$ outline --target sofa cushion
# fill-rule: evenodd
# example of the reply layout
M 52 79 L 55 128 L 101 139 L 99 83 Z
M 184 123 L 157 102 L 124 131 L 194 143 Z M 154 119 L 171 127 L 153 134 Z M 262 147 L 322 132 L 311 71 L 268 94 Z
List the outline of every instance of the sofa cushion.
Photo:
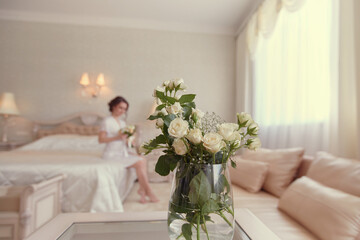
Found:
M 272 208 L 254 208 L 250 207 L 249 210 L 262 222 L 275 234 L 282 240 L 319 240 L 318 238 L 303 226 L 288 215 L 277 208 L 276 207 Z
M 259 149 L 256 151 L 252 151 L 246 150 L 242 156 L 244 159 L 248 159 L 258 161 L 269 163 L 269 168 L 268 173 L 265 179 L 263 189 L 275 195 L 276 196 L 280 197 L 285 190 L 288 186 L 293 180 L 295 176 L 302 159 L 304 152 L 304 148 L 291 148 L 289 149 L 279 149 L 275 150 L 265 149 Z
M 321 239 L 332 240 L 337 240 L 354 239 L 359 235 L 360 227 L 360 198 L 338 190 L 328 187 L 305 176 L 298 179 L 291 184 L 281 197 L 279 201 L 279 208 L 303 225 Z
M 239 156 L 235 156 L 233 159 L 236 163 L 237 167 L 235 168 L 230 167 L 229 169 L 231 178 L 231 182 L 245 189 L 250 192 L 258 192 L 261 188 L 263 186 L 266 175 L 268 171 L 269 165 L 268 163 L 254 161 L 241 159 Z
M 247 208 L 251 209 L 255 208 L 259 208 L 263 209 L 268 208 L 277 209 L 278 201 L 280 199 L 271 194 L 264 191 L 260 191 L 255 193 L 252 193 L 236 185 L 232 185 L 234 204 L 234 208 Z
M 338 158 L 328 153 L 324 152 L 318 152 L 316 155 L 315 161 L 312 163 L 307 173 L 307 176 L 312 179 L 325 185 L 342 191 L 360 197 L 360 161 L 356 160 L 342 158 Z

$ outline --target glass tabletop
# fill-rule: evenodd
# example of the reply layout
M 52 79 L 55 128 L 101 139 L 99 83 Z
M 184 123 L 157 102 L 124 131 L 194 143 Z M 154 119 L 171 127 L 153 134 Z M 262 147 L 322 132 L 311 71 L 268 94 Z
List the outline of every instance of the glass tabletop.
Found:
M 98 222 L 74 223 L 67 229 L 64 232 L 57 240 L 104 240 L 135 239 L 160 240 L 168 240 L 167 221 L 163 220 L 161 221 L 133 221 L 111 222 Z M 236 222 L 235 226 L 235 230 L 233 240 L 251 240 L 238 223 Z

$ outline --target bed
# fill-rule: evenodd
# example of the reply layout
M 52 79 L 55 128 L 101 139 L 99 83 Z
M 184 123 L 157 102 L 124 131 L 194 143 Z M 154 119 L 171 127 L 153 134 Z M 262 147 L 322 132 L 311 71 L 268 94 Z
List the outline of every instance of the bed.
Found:
M 23 185 L 37 183 L 55 176 L 59 174 L 65 174 L 66 178 L 63 183 L 62 212 L 120 212 L 124 211 L 122 203 L 130 191 L 136 179 L 136 175 L 134 169 L 127 169 L 119 162 L 102 160 L 101 156 L 104 145 L 97 142 L 97 134 L 99 130 L 98 123 L 101 119 L 101 116 L 88 114 L 82 121 L 87 124 L 81 124 L 68 121 L 58 124 L 55 128 L 43 127 L 47 124 L 36 123 L 38 140 L 13 151 L 0 153 L 0 185 Z

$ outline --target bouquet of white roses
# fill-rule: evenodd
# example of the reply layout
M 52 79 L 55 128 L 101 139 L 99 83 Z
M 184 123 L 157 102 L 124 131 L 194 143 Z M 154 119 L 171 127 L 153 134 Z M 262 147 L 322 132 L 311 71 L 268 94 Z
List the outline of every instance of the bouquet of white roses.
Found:
M 254 150 L 262 144 L 257 136 L 259 128 L 248 113 L 237 114 L 237 123 L 226 123 L 208 114 L 206 115 L 194 104 L 195 94 L 178 94 L 187 88 L 181 78 L 170 81 L 166 81 L 154 90 L 154 96 L 159 104 L 155 113 L 150 116 L 148 120 L 156 120 L 156 126 L 163 132 L 151 141 L 142 145 L 140 151 L 147 154 L 156 149 L 163 149 L 163 155 L 159 157 L 155 169 L 160 175 L 165 176 L 178 167 L 174 180 L 176 184 L 169 208 L 169 216 L 168 220 L 169 228 L 173 221 L 182 220 L 181 232 L 177 237 L 183 236 L 187 239 L 191 239 L 192 229 L 196 229 L 199 240 L 201 228 L 209 237 L 206 223 L 213 222 L 209 214 L 216 214 L 220 216 L 231 226 L 231 222 L 225 217 L 224 212 L 233 215 L 232 202 L 229 192 L 229 184 L 225 177 L 225 172 L 228 161 L 234 168 L 237 164 L 230 158 L 236 151 L 243 147 Z M 223 167 L 216 180 L 220 180 L 215 188 L 210 185 L 215 180 L 205 176 L 208 170 L 203 166 L 212 166 L 217 164 Z
M 121 134 L 125 134 L 129 137 L 132 137 L 130 136 L 134 135 L 135 131 L 136 131 L 136 127 L 133 125 L 127 125 L 127 126 L 119 130 Z

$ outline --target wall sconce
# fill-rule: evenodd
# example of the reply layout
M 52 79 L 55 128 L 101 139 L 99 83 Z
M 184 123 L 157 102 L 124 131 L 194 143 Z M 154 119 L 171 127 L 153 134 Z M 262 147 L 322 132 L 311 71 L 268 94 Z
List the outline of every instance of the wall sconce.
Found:
M 96 81 L 94 85 L 93 86 L 90 82 L 88 73 L 83 73 L 80 81 L 80 85 L 83 87 L 83 91 L 88 92 L 91 96 L 95 98 L 96 97 L 100 94 L 101 88 L 105 85 L 104 74 L 102 73 L 99 74 Z
M 4 116 L 4 120 L 3 133 L 1 141 L 4 142 L 8 142 L 7 133 L 7 128 L 9 115 L 19 115 L 19 111 L 16 105 L 13 93 L 5 92 L 7 93 L 3 93 L 0 99 L 0 115 L 2 115 Z

